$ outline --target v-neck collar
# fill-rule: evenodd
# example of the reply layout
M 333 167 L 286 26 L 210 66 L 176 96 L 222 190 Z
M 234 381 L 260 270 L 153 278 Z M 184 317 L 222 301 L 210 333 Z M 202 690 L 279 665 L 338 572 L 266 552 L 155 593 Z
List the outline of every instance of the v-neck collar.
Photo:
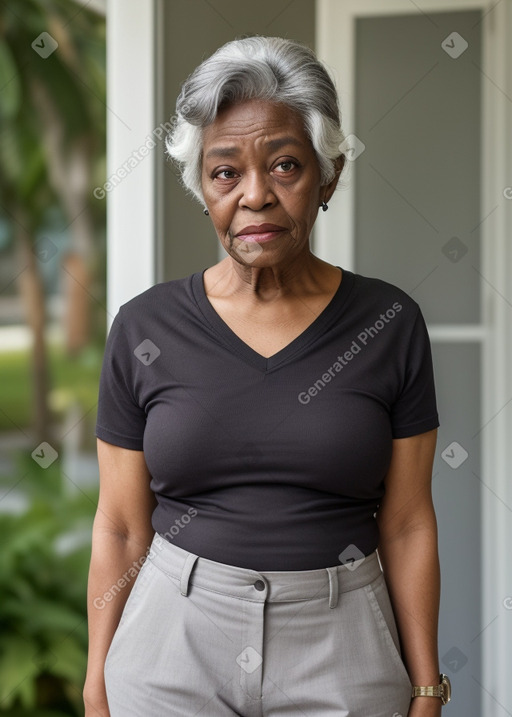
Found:
M 238 336 L 220 316 L 208 299 L 205 289 L 203 276 L 206 268 L 199 272 L 194 273 L 191 278 L 192 291 L 198 305 L 206 321 L 230 348 L 234 351 L 245 361 L 257 369 L 266 372 L 278 366 L 311 343 L 341 307 L 353 286 L 354 274 L 338 266 L 342 271 L 342 279 L 335 293 L 328 304 L 305 330 L 283 348 L 268 358 L 257 352 Z

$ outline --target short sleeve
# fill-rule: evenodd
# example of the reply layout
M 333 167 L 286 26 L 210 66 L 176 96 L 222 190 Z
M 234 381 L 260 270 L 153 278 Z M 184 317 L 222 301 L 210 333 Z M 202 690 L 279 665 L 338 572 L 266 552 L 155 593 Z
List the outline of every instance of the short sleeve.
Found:
M 134 396 L 133 383 L 133 353 L 128 344 L 123 325 L 118 313 L 113 322 L 107 339 L 99 383 L 98 410 L 95 435 L 106 442 L 126 448 L 136 450 L 143 450 L 143 437 L 146 420 L 145 411 L 138 404 Z
M 430 341 L 427 328 L 422 314 L 418 306 L 418 311 L 413 326 L 404 365 L 402 386 L 398 396 L 391 409 L 391 422 L 393 438 L 403 438 L 408 437 L 437 428 L 439 424 L 435 389 L 432 357 Z

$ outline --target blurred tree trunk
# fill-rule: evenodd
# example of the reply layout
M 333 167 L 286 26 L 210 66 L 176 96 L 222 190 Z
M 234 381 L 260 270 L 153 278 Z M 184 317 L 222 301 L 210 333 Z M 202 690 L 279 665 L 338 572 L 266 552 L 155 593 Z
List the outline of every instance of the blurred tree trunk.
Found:
M 77 12 L 72 3 L 25 0 L 23 13 L 15 13 L 0 2 L 0 71 L 2 90 L 0 106 L 0 204 L 14 214 L 12 224 L 21 261 L 19 284 L 28 324 L 33 333 L 32 354 L 34 415 L 33 422 L 37 436 L 50 442 L 51 412 L 47 396 L 50 382 L 45 344 L 45 292 L 41 263 L 52 258 L 42 244 L 33 244 L 37 233 L 46 220 L 47 210 L 59 205 L 67 219 L 63 233 L 71 232 L 71 250 L 77 257 L 67 260 L 62 270 L 66 280 L 68 317 L 67 324 L 77 333 L 68 341 L 68 350 L 76 352 L 87 342 L 89 328 L 90 292 L 87 262 L 93 265 L 94 225 L 90 191 L 92 168 L 98 158 L 105 131 L 105 117 L 102 108 L 104 104 L 104 66 L 101 49 L 104 38 L 104 20 L 99 19 L 84 6 Z M 51 50 L 44 42 L 33 44 L 43 28 L 58 45 L 46 57 L 35 48 Z
M 33 250 L 34 245 L 29 227 L 30 219 L 19 205 L 15 210 L 16 239 L 20 252 L 20 263 L 23 268 L 18 278 L 21 295 L 25 310 L 27 324 L 31 328 L 33 340 L 32 353 L 32 389 L 33 411 L 33 428 L 37 444 L 45 440 L 52 444 L 51 414 L 48 402 L 49 375 L 45 336 L 46 313 L 45 308 L 45 292 L 37 258 Z
M 63 282 L 63 292 L 65 299 L 64 327 L 67 353 L 72 356 L 78 354 L 82 348 L 88 344 L 90 337 L 90 298 L 87 292 L 87 288 L 90 284 L 90 276 L 86 262 L 82 256 L 75 252 L 69 252 L 62 258 Z
M 89 343 L 91 306 L 89 260 L 92 255 L 93 239 L 93 223 L 89 206 L 89 195 L 92 149 L 90 136 L 84 135 L 73 139 L 71 148 L 67 148 L 64 140 L 65 130 L 64 119 L 57 109 L 47 88 L 41 83 L 33 82 L 31 86 L 31 92 L 42 119 L 42 132 L 47 163 L 52 184 L 58 194 L 68 219 L 72 247 L 67 260 L 63 263 L 66 314 L 64 319 L 65 343 L 68 354 L 75 355 Z

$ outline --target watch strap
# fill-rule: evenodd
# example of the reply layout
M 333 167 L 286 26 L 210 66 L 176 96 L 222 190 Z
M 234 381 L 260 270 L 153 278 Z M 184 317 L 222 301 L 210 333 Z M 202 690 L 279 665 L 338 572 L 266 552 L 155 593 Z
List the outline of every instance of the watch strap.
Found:
M 436 686 L 413 686 L 412 697 L 422 696 L 435 697 L 444 697 L 444 685 L 438 685 Z
M 449 680 L 446 675 L 442 674 L 440 676 L 440 684 L 433 686 L 412 686 L 412 697 L 424 696 L 427 697 L 436 697 L 441 699 L 443 705 L 447 704 L 451 698 L 451 688 Z

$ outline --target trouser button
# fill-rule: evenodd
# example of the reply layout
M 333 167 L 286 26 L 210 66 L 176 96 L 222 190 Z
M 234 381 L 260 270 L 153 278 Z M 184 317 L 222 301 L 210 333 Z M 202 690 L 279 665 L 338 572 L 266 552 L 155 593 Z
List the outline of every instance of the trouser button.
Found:
M 254 586 L 257 590 L 261 591 L 265 589 L 265 583 L 261 580 L 259 579 L 255 581 Z

